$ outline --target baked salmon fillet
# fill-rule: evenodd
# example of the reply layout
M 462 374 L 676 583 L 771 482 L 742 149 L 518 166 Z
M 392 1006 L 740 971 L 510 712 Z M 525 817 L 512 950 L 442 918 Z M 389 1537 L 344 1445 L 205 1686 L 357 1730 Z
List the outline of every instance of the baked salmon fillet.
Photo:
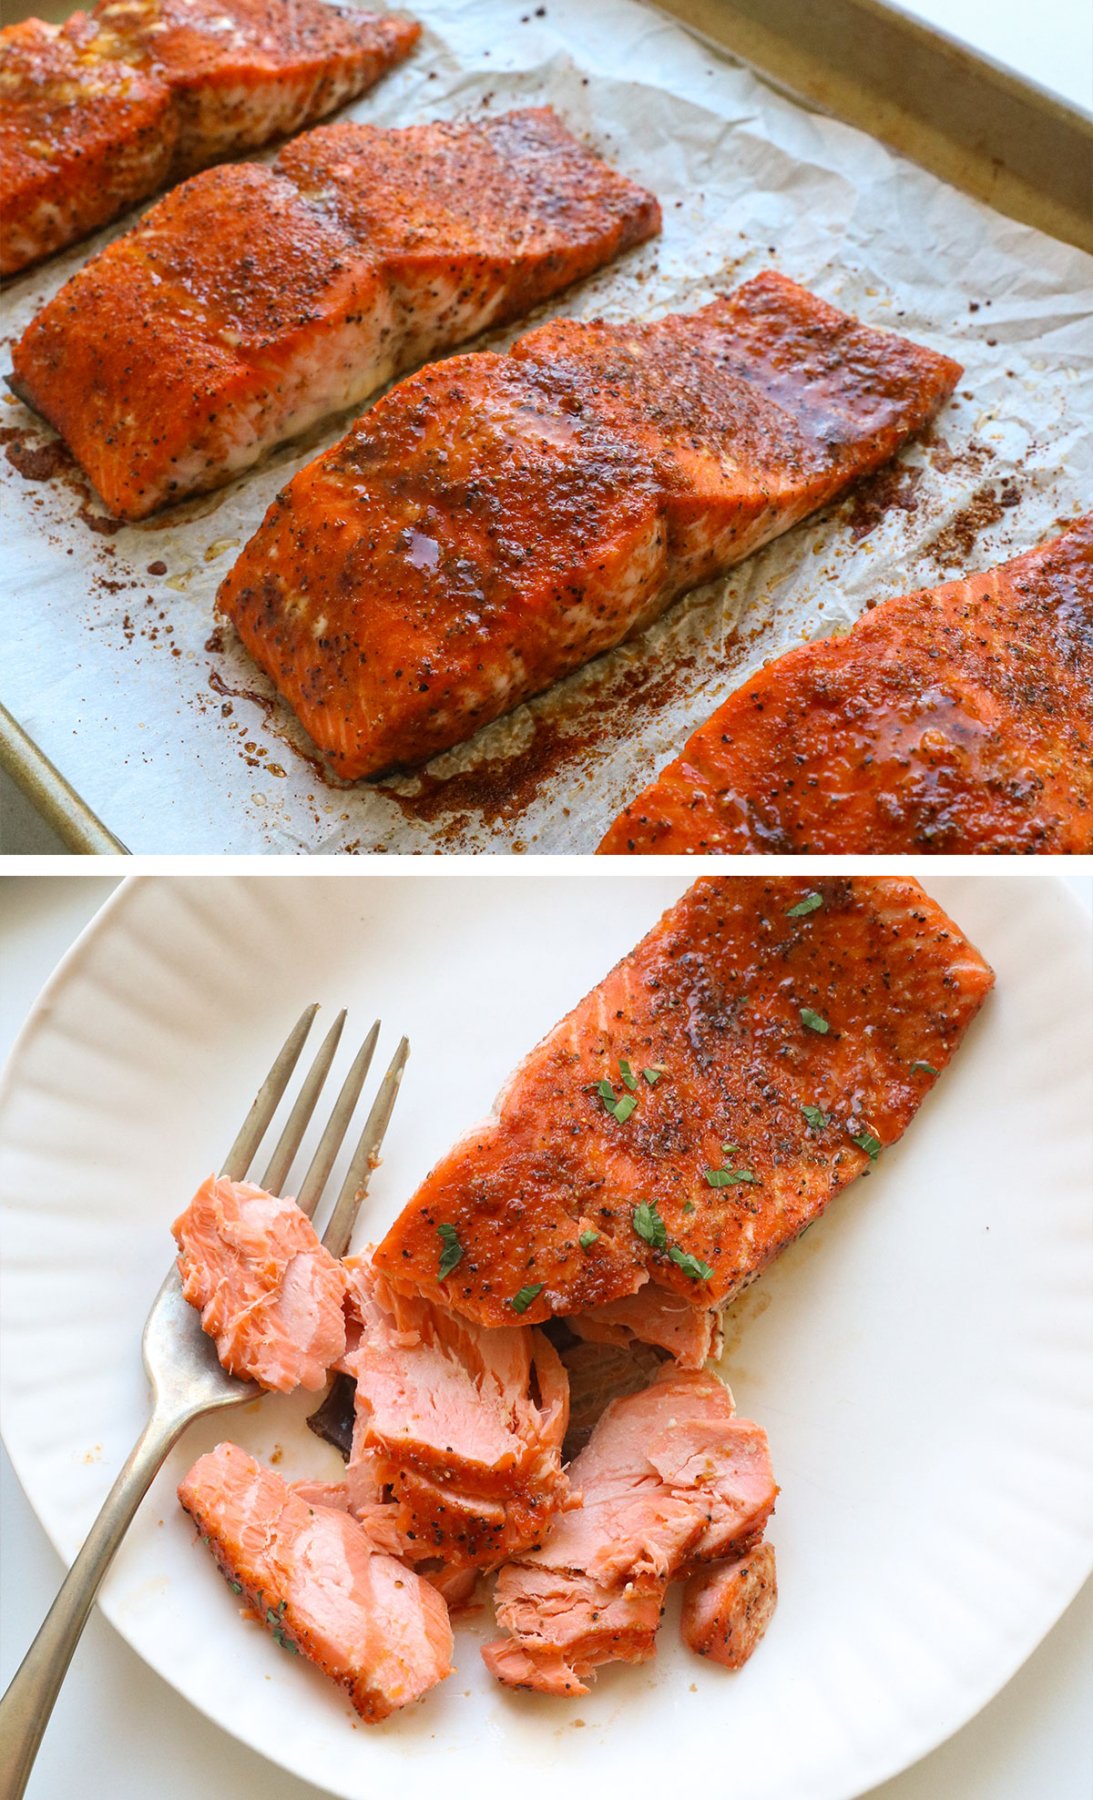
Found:
M 618 816 L 598 848 L 601 854 L 752 853 L 1093 853 L 1093 513 L 1051 543 L 983 573 L 885 602 L 863 616 L 846 636 L 802 646 L 777 659 L 746 682 L 692 735 L 679 757 Z
M 374 1547 L 365 1529 L 344 1511 L 311 1501 L 236 1445 L 223 1442 L 196 1462 L 179 1486 L 178 1497 L 227 1578 L 284 1650 L 302 1653 L 345 1689 L 357 1713 L 371 1724 L 420 1697 L 451 1673 L 453 1641 L 447 1609 L 437 1590 L 392 1556 Z
M 394 1287 L 423 1294 L 488 1325 L 586 1313 L 654 1282 L 702 1310 L 728 1302 L 823 1211 L 831 1198 L 902 1136 L 994 982 L 991 970 L 949 917 L 910 879 L 709 877 L 696 883 L 632 951 L 529 1055 L 510 1078 L 489 1121 L 466 1136 L 433 1168 L 373 1255 Z
M 587 1680 L 601 1664 L 613 1661 L 643 1662 L 652 1656 L 668 1583 L 695 1565 L 745 1553 L 760 1539 L 777 1496 L 765 1433 L 755 1423 L 735 1417 L 731 1392 L 714 1375 L 667 1369 L 643 1392 L 610 1402 L 569 1472 L 581 1504 L 556 1518 L 541 1547 L 508 1564 L 499 1574 L 496 1591 L 497 1619 L 509 1636 L 481 1649 L 487 1667 L 506 1685 L 571 1696 L 587 1693 Z
M 522 313 L 659 229 L 658 203 L 574 139 L 552 110 L 542 107 L 474 121 L 383 129 L 350 123 L 321 128 L 286 146 L 271 166 L 243 163 L 204 172 L 174 190 L 73 277 L 35 318 L 13 350 L 13 389 L 60 431 L 107 506 L 121 518 L 140 519 L 165 503 L 216 485 L 339 408 L 360 402 L 397 373 L 438 351 Z
M 60 27 L 29 19 L 0 32 L 0 273 L 11 274 L 92 232 L 164 185 L 212 162 L 284 136 L 361 93 L 410 52 L 421 30 L 414 22 L 306 0 L 101 0 L 90 14 L 77 12 Z
M 691 315 L 671 315 L 649 325 L 557 320 L 524 335 L 508 353 L 464 356 L 422 369 L 388 395 L 339 444 L 301 470 L 276 500 L 219 591 L 218 604 L 340 776 L 352 779 L 429 758 L 646 626 L 680 593 L 728 569 L 882 462 L 935 413 L 959 377 L 958 365 L 910 342 L 861 324 L 778 274 L 768 272 Z

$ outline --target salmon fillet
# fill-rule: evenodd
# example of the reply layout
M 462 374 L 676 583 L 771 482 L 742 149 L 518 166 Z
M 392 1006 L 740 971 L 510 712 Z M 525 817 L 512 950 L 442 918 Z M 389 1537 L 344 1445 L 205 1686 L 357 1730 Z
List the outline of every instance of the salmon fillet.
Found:
M 690 1649 L 731 1669 L 739 1669 L 750 1658 L 769 1625 L 778 1598 L 774 1547 L 762 1542 L 737 1560 L 698 1570 L 689 1580 L 684 1591 L 681 1619 L 682 1638 Z
M 343 1302 L 348 1283 L 344 1269 L 321 1244 L 312 1224 L 291 1199 L 276 1197 L 253 1185 L 210 1176 L 171 1228 L 180 1249 L 178 1264 L 185 1299 L 201 1311 L 202 1328 L 215 1340 L 219 1359 L 228 1372 L 258 1382 L 267 1389 L 289 1392 L 299 1386 L 315 1391 L 325 1384 L 328 1368 L 343 1356 L 346 1346 Z
M 903 1133 L 992 985 L 992 971 L 955 925 L 912 879 L 713 877 L 697 882 L 627 957 L 533 1050 L 508 1081 L 492 1119 L 463 1138 L 427 1177 L 375 1252 L 375 1264 L 399 1290 L 414 1291 L 489 1325 L 511 1321 L 517 1300 L 528 1322 L 588 1312 L 654 1282 L 702 1311 L 730 1300 L 823 1211 L 829 1200 Z M 458 1263 L 440 1260 L 448 1242 L 462 1250 Z
M 368 1254 L 349 1260 L 350 1308 L 360 1322 L 358 1343 L 346 1355 L 344 1367 L 356 1380 L 356 1422 L 347 1479 L 350 1507 L 366 1521 L 395 1510 L 405 1555 L 414 1563 L 439 1558 L 451 1571 L 469 1565 L 492 1566 L 538 1542 L 569 1491 L 560 1456 L 568 1419 L 568 1385 L 557 1353 L 541 1333 L 517 1324 L 487 1331 L 421 1299 L 401 1297 L 373 1272 Z
M 518 315 L 660 229 L 657 202 L 576 141 L 548 107 L 460 123 L 434 123 L 390 130 L 348 123 L 322 128 L 287 146 L 272 165 L 240 164 L 209 171 L 185 182 L 73 277 L 31 323 L 13 350 L 13 388 L 56 427 L 113 513 L 140 519 L 166 502 L 215 486 L 333 411 L 360 402 L 394 375 L 431 354 Z
M 276 500 L 220 589 L 218 604 L 340 776 L 354 779 L 439 753 L 648 624 L 680 593 L 728 569 L 882 462 L 935 413 L 956 382 L 959 365 L 893 335 L 864 326 L 781 276 L 768 272 L 692 315 L 670 315 L 653 324 L 555 321 L 526 334 L 506 353 L 460 357 L 425 368 L 387 395 L 340 443 L 302 469 Z
M 598 848 L 601 854 L 877 852 L 992 853 L 1093 853 L 1093 512 L 1053 542 L 986 572 L 882 603 L 859 619 L 848 635 L 795 648 L 750 678 L 691 736 L 680 756 L 618 816 Z
M 11 274 L 95 230 L 162 186 L 210 162 L 286 135 L 359 94 L 410 52 L 421 30 L 414 22 L 304 0 L 101 0 L 90 14 L 79 12 L 58 28 L 33 19 L 0 30 L 0 273 Z
M 689 1300 L 650 1283 L 635 1292 L 591 1311 L 567 1317 L 566 1323 L 577 1335 L 594 1343 L 628 1345 L 637 1342 L 655 1345 L 668 1351 L 683 1368 L 701 1369 L 708 1358 L 718 1358 L 722 1339 L 720 1311 L 695 1307 Z
M 398 1560 L 374 1548 L 364 1528 L 342 1510 L 308 1501 L 236 1445 L 224 1442 L 196 1462 L 179 1486 L 178 1496 L 223 1571 L 254 1613 L 270 1626 L 281 1648 L 301 1652 L 346 1690 L 356 1711 L 369 1723 L 378 1722 L 423 1694 L 451 1673 L 452 1633 L 445 1603 L 435 1589 Z
M 777 1495 L 764 1434 L 758 1426 L 735 1418 L 731 1393 L 714 1375 L 667 1368 L 646 1391 L 610 1403 L 569 1473 L 581 1506 L 557 1516 L 541 1549 L 505 1566 L 497 1580 L 497 1618 L 509 1638 L 482 1648 L 487 1667 L 505 1684 L 580 1695 L 595 1668 L 607 1661 L 644 1661 L 651 1657 L 668 1582 L 696 1562 L 747 1548 L 761 1536 Z

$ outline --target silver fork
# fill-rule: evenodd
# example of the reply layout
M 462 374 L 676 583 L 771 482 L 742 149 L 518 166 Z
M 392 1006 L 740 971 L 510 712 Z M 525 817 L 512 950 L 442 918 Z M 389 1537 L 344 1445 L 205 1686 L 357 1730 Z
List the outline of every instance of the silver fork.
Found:
M 214 1345 L 201 1329 L 199 1315 L 183 1297 L 177 1267 L 173 1264 L 149 1313 L 142 1340 L 143 1362 L 153 1391 L 149 1422 L 120 1472 L 35 1639 L 0 1704 L 0 1800 L 17 1800 L 23 1795 L 44 1730 L 101 1581 L 148 1487 L 186 1425 L 203 1415 L 253 1400 L 262 1388 L 227 1374 L 218 1363 Z M 336 1257 L 344 1256 L 396 1098 L 410 1046 L 403 1037 L 379 1088 L 323 1235 L 323 1244 Z M 295 1069 L 318 1007 L 307 1007 L 281 1049 L 228 1154 L 221 1173 L 233 1180 L 245 1179 Z M 313 1216 L 360 1098 L 380 1029 L 378 1020 L 369 1032 L 345 1080 L 297 1196 L 301 1209 Z M 260 1183 L 268 1192 L 282 1192 L 333 1060 L 347 1015 L 342 1011 L 328 1032 L 304 1080 Z

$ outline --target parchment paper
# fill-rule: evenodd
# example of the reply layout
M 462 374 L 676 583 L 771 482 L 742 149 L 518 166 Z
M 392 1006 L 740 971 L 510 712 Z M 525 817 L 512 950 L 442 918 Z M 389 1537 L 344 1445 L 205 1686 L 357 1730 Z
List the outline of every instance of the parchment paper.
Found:
M 214 589 L 280 487 L 311 456 L 343 434 L 346 417 L 211 496 L 114 534 L 93 527 L 102 508 L 72 469 L 34 480 L 49 465 L 52 434 L 10 397 L 3 406 L 4 700 L 107 825 L 135 852 L 591 851 L 622 804 L 653 776 L 732 687 L 783 647 L 845 627 L 869 602 L 987 565 L 1037 542 L 1093 502 L 1093 259 L 992 213 L 852 129 L 800 108 L 639 0 L 422 0 L 425 41 L 410 62 L 349 111 L 389 125 L 548 102 L 622 169 L 657 192 L 666 212 L 663 236 L 538 312 L 625 319 L 693 308 L 767 266 L 777 266 L 836 304 L 959 358 L 967 373 L 935 428 L 874 482 L 749 560 L 729 578 L 688 595 L 637 642 L 620 648 L 430 765 L 424 776 L 343 788 L 324 773 L 303 733 L 226 628 L 214 633 Z M 9 344 L 43 302 L 119 226 L 9 286 L 4 329 Z M 528 327 L 527 322 L 480 343 L 496 347 Z

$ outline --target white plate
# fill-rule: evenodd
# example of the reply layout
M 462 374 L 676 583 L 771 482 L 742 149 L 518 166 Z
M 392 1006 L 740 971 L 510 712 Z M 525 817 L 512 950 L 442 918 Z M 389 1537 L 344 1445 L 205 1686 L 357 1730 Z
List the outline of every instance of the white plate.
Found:
M 735 1678 L 683 1653 L 669 1615 L 655 1665 L 605 1671 L 590 1698 L 570 1705 L 505 1694 L 489 1682 L 476 1654 L 490 1620 L 458 1630 L 458 1673 L 422 1705 L 372 1731 L 358 1725 L 336 1689 L 235 1616 L 235 1603 L 173 1501 L 173 1483 L 219 1430 L 192 1429 L 144 1505 L 102 1595 L 106 1615 L 156 1670 L 227 1730 L 295 1773 L 348 1799 L 435 1794 L 442 1780 L 480 1796 L 654 1792 L 695 1777 L 741 1800 L 845 1800 L 917 1759 L 971 1716 L 1004 1684 L 1069 1602 L 1090 1567 L 1093 1475 L 1089 1413 L 1093 1276 L 1088 1228 L 1093 1020 L 1088 924 L 1070 895 L 1049 879 L 984 877 L 926 882 L 997 969 L 999 987 L 907 1136 L 734 1310 L 726 1367 L 740 1406 L 767 1426 L 783 1491 L 774 1524 L 783 1598 L 761 1653 Z M 58 1549 L 70 1560 L 145 1415 L 138 1333 L 170 1251 L 169 1220 L 221 1155 L 277 1039 L 308 998 L 351 1005 L 358 1030 L 382 1011 L 388 1051 L 405 1028 L 415 1047 L 368 1217 L 378 1231 L 452 1137 L 485 1109 L 516 1058 L 630 946 L 684 885 L 671 877 L 143 879 L 127 885 L 81 939 L 43 995 L 14 1053 L 0 1097 L 4 1256 L 0 1372 L 6 1442 L 31 1502 Z M 290 1474 L 339 1466 L 302 1425 L 306 1404 L 272 1398 L 227 1419 L 233 1435 Z

